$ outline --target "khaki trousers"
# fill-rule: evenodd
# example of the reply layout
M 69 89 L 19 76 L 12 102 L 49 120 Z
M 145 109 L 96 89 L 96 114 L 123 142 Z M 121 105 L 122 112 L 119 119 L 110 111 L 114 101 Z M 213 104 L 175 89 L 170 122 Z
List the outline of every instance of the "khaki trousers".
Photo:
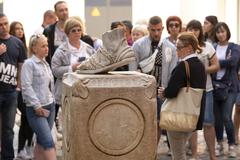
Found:
M 172 154 L 172 160 L 186 160 L 186 144 L 192 133 L 193 132 L 181 132 L 171 131 L 167 131 L 167 133 L 169 141 Z

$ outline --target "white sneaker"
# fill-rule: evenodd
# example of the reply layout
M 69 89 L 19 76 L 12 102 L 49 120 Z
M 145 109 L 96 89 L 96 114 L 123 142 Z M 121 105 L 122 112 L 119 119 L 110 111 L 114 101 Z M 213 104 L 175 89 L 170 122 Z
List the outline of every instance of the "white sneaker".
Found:
M 237 156 L 234 145 L 229 145 L 228 157 L 231 158 L 235 158 Z
M 192 158 L 194 157 L 187 159 L 189 160 L 197 160 L 197 158 Z
M 192 152 L 190 147 L 187 147 L 186 151 L 187 149 L 186 153 L 188 156 L 192 156 Z
M 222 143 L 218 143 L 215 150 L 215 155 L 218 157 L 224 155 L 224 151 L 223 144 Z
M 62 133 L 62 126 L 58 126 L 57 129 L 58 132 L 61 133 Z
M 31 158 L 27 153 L 25 149 L 24 147 L 24 149 L 20 151 L 17 155 L 17 158 L 20 158 L 26 160 L 31 159 Z
M 62 140 L 63 137 L 62 134 L 57 131 L 56 130 L 56 134 L 57 140 Z
M 168 156 L 172 156 L 171 150 L 169 149 L 168 148 L 167 155 Z
M 32 160 L 34 156 L 34 150 L 33 146 L 26 146 L 25 149 L 26 147 L 26 152 L 29 157 L 31 157 Z

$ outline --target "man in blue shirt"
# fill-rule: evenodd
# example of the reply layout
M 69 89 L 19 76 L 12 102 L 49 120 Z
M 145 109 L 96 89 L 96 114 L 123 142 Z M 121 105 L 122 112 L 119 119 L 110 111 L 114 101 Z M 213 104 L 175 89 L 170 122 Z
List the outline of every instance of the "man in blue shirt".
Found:
M 1 160 L 13 160 L 14 158 L 13 140 L 14 134 L 13 129 L 15 121 L 15 117 L 17 104 L 17 89 L 21 89 L 20 79 L 21 67 L 26 57 L 25 49 L 23 43 L 17 38 L 9 34 L 9 22 L 7 16 L 0 12 L 0 113 L 2 117 L 2 127 L 0 132 L 2 132 L 1 145 Z

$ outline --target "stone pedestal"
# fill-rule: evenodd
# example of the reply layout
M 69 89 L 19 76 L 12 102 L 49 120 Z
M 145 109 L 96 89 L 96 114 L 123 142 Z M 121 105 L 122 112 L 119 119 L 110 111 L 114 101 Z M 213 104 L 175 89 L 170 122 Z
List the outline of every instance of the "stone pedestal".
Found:
M 99 75 L 78 74 L 74 73 L 64 76 L 62 100 L 63 106 L 63 154 L 64 160 L 155 160 L 157 147 L 157 130 L 156 107 L 156 85 L 154 77 L 136 72 L 110 72 L 109 74 Z

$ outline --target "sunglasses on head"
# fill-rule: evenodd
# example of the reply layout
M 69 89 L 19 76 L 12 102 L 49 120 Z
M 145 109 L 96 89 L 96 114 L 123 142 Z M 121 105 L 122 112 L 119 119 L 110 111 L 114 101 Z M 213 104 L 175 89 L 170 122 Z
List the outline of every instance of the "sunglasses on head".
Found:
M 72 29 L 70 32 L 72 33 L 81 32 L 83 30 L 79 29 Z
M 173 28 L 175 26 L 177 29 L 180 25 L 177 23 L 171 23 L 170 22 L 169 27 Z
M 35 34 L 31 36 L 33 37 L 31 38 L 40 38 L 45 36 L 42 34 Z

